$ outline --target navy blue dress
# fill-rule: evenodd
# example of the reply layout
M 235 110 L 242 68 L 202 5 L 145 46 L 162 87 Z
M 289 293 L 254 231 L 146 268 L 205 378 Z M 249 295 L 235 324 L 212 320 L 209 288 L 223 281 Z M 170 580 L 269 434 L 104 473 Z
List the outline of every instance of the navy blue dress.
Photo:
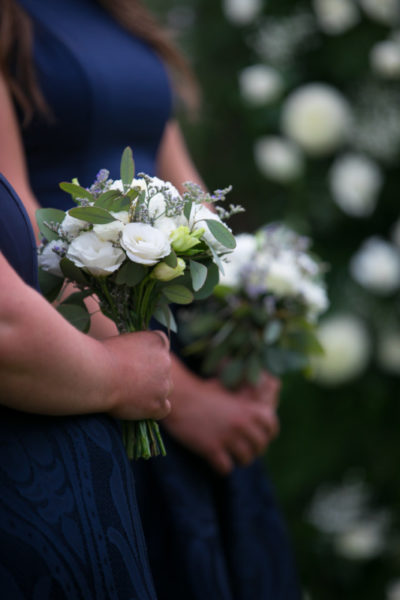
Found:
M 45 417 L 15 411 L 0 406 L 0 597 L 4 600 L 101 600 L 156 600 L 149 567 L 136 499 L 132 471 L 121 442 L 120 428 L 114 420 L 104 415 L 69 417 Z M 24 208 L 4 178 L 0 176 L 0 250 L 18 273 L 32 288 L 37 286 L 36 252 L 32 231 Z
M 32 186 L 42 205 L 67 209 L 71 199 L 57 188 L 57 182 L 77 177 L 82 185 L 90 185 L 100 167 L 108 168 L 114 178 L 119 177 L 119 160 L 124 146 L 131 145 L 137 170 L 155 175 L 157 151 L 164 127 L 171 113 L 172 97 L 167 74 L 162 63 L 148 46 L 125 31 L 93 0 L 19 0 L 32 17 L 35 36 L 34 55 L 39 81 L 55 117 L 48 125 L 39 117 L 23 132 Z M 291 554 L 284 526 L 269 484 L 258 461 L 249 469 L 237 469 L 228 478 L 220 478 L 200 459 L 169 438 L 164 432 L 169 452 L 166 458 L 133 464 L 151 566 L 158 596 L 163 600 L 187 600 L 207 597 L 212 600 L 296 600 L 299 596 Z

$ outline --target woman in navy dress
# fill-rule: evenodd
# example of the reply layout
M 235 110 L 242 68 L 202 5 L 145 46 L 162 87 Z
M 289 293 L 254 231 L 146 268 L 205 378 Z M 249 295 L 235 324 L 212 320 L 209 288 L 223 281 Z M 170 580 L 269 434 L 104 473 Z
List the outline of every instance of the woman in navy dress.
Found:
M 270 488 L 255 457 L 263 451 L 276 432 L 276 382 L 270 377 L 263 389 L 243 391 L 234 395 L 226 391 L 215 380 L 204 382 L 175 359 L 173 368 L 174 386 L 172 415 L 165 420 L 165 427 L 169 433 L 167 458 L 134 466 L 152 568 L 159 596 L 166 599 L 199 598 L 254 600 L 267 598 L 291 600 L 299 596 L 285 530 Z M 82 185 L 90 185 L 100 167 L 109 169 L 112 177 L 117 178 L 121 151 L 127 144 L 133 148 L 137 172 L 156 174 L 180 187 L 184 180 L 201 181 L 189 158 L 177 124 L 171 119 L 172 103 L 170 72 L 187 75 L 182 60 L 139 2 L 80 0 L 20 0 L 14 5 L 25 10 L 19 16 L 33 28 L 33 60 L 38 86 L 25 78 L 26 88 L 38 109 L 26 128 L 15 126 L 22 134 L 22 144 L 28 165 L 29 182 L 23 167 L 16 174 L 15 160 L 7 163 L 10 153 L 0 155 L 0 167 L 6 168 L 32 215 L 38 200 L 44 206 L 68 208 L 69 198 L 57 188 L 59 181 L 77 177 Z M 101 320 L 95 334 L 103 336 L 114 332 L 113 326 Z M 50 112 L 47 120 L 40 115 L 43 97 Z
M 37 263 L 33 232 L 23 206 L 5 179 L 0 175 L 0 533 L 0 595 L 3 600 L 41 599 L 93 600 L 102 598 L 156 600 L 149 568 L 136 500 L 131 469 L 121 442 L 121 433 L 117 421 L 106 415 L 66 416 L 76 413 L 108 411 L 116 416 L 141 413 L 161 417 L 168 413 L 167 390 L 169 365 L 168 346 L 159 335 L 138 339 L 136 333 L 102 343 L 80 333 L 67 323 L 37 292 Z M 126 355 L 144 353 L 150 343 L 160 362 L 160 385 L 151 389 L 132 373 Z M 143 409 L 140 393 L 147 390 L 149 407 Z M 38 416 L 37 412 L 44 412 L 55 416 Z M 154 399 L 160 406 L 154 412 Z

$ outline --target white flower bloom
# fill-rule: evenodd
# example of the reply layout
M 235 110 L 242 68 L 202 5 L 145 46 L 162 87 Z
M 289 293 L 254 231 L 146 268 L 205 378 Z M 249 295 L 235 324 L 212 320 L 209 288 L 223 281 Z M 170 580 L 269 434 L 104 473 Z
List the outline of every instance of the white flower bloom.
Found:
M 390 26 L 399 21 L 400 15 L 400 4 L 399 0 L 359 0 L 359 2 L 368 16 L 382 23 Z
M 138 188 L 140 192 L 141 191 L 145 191 L 146 189 L 146 184 L 143 178 L 134 178 L 131 183 L 130 188 L 130 189 L 134 188 Z M 124 188 L 122 180 L 118 179 L 120 180 L 114 180 L 112 184 L 110 185 L 109 189 L 112 190 L 117 190 L 121 192 L 122 193 L 124 192 Z
M 351 529 L 336 536 L 334 545 L 337 553 L 346 558 L 352 560 L 369 560 L 378 556 L 384 551 L 387 526 L 387 519 L 385 514 L 380 515 L 378 514 L 364 521 L 357 524 Z
M 252 22 L 260 12 L 262 7 L 262 0 L 223 0 L 223 10 L 226 18 L 236 25 L 246 25 Z
M 395 579 L 397 580 L 392 580 L 387 587 L 386 592 L 385 600 L 400 600 L 400 579 Z
M 130 260 L 134 262 L 146 265 L 154 265 L 171 252 L 171 247 L 167 236 L 161 231 L 147 224 L 139 223 L 130 223 L 124 227 L 120 243 L 122 247 L 125 249 Z
M 318 315 L 327 310 L 329 303 L 327 295 L 325 288 L 315 282 L 303 280 L 299 288 L 300 295 L 302 296 L 307 306 L 310 313 L 310 316 L 314 317 Z
M 359 11 L 353 0 L 314 0 L 314 9 L 320 26 L 323 31 L 328 34 L 333 35 L 341 34 L 357 24 L 360 18 Z
M 104 224 L 96 224 L 93 226 L 93 230 L 100 239 L 104 241 L 111 241 L 116 242 L 119 238 L 122 231 L 125 225 L 129 223 L 129 211 L 122 211 L 118 212 L 110 212 L 114 216 L 116 220 L 112 222 Z
M 286 257 L 283 251 L 280 256 L 270 262 L 266 278 L 266 287 L 268 291 L 275 294 L 279 297 L 290 296 L 294 296 L 298 295 L 301 284 L 301 273 L 295 262 L 288 253 Z
M 382 77 L 390 79 L 400 79 L 400 43 L 389 39 L 375 44 L 370 53 L 370 62 L 373 69 L 376 73 Z
M 102 241 L 93 231 L 83 233 L 74 239 L 70 245 L 67 252 L 67 257 L 79 267 L 84 268 L 92 274 L 96 276 L 108 275 L 118 269 L 126 258 L 125 253 L 119 248 L 114 247 L 112 243 L 108 241 Z
M 68 247 L 66 243 L 61 240 L 52 240 L 45 246 L 43 248 L 38 257 L 38 263 L 41 268 L 45 271 L 57 276 L 64 277 L 60 267 L 60 261 L 62 257 L 65 253 Z
M 382 186 L 383 182 L 382 172 L 377 163 L 365 156 L 361 155 L 348 153 L 336 159 L 330 171 L 329 180 L 331 191 L 334 199 L 337 204 L 346 214 L 357 217 L 367 217 L 372 213 L 376 206 L 377 198 Z
M 363 323 L 357 318 L 351 315 L 336 315 L 325 319 L 319 327 L 317 332 L 318 338 L 324 350 L 324 355 L 313 358 L 312 362 L 314 367 L 314 379 L 323 385 L 340 385 L 355 378 L 361 374 L 366 367 L 369 360 L 371 345 L 368 333 Z
M 296 146 L 290 141 L 282 137 L 274 136 L 264 136 L 257 140 L 254 147 L 254 151 L 255 161 L 259 169 L 264 175 L 272 180 L 282 183 L 290 182 L 299 177 L 302 172 L 304 167 L 302 154 Z
M 256 240 L 254 236 L 250 234 L 243 233 L 236 236 L 236 247 L 226 258 L 224 262 L 224 274 L 220 273 L 220 284 L 231 287 L 235 287 L 239 285 L 241 271 L 249 264 L 256 249 Z
M 282 126 L 284 133 L 299 144 L 304 150 L 313 155 L 324 155 L 333 151 L 345 141 L 349 133 L 349 128 L 351 121 L 351 112 L 348 103 L 338 90 L 328 85 L 321 83 L 312 83 L 300 87 L 291 94 L 284 103 L 282 115 Z
M 396 375 L 400 375 L 400 330 L 394 330 L 392 331 L 387 331 L 381 334 L 378 340 L 377 353 L 377 359 L 381 367 L 385 370 Z
M 205 219 L 215 220 L 221 223 L 222 222 L 218 215 L 202 204 L 197 204 L 193 203 L 189 219 L 189 226 L 190 230 L 204 228 L 205 231 L 201 238 L 202 239 L 219 254 L 223 253 L 229 250 L 219 242 L 218 242 L 210 231 Z M 229 228 L 224 224 L 227 229 Z
M 262 105 L 270 103 L 276 100 L 280 95 L 283 89 L 283 81 L 281 76 L 277 70 L 264 64 L 255 64 L 242 70 L 239 75 L 239 84 L 242 97 L 247 102 L 252 105 Z
M 82 231 L 89 228 L 89 224 L 85 221 L 76 218 L 71 216 L 67 213 L 60 225 L 61 231 L 66 237 L 70 240 L 74 239 Z
M 353 277 L 360 285 L 373 292 L 383 295 L 390 294 L 399 288 L 400 284 L 400 252 L 395 246 L 378 237 L 372 237 L 365 241 L 359 250 L 352 259 L 350 265 L 350 270 Z

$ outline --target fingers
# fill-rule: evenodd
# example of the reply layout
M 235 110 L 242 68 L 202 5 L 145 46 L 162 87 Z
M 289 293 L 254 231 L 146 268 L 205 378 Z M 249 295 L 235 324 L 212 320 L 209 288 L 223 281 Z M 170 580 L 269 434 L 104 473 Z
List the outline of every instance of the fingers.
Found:
M 222 449 L 212 452 L 206 457 L 213 468 L 221 475 L 227 475 L 233 470 L 234 466 L 234 462 L 232 458 L 226 450 Z
M 159 330 L 154 330 L 148 333 L 155 334 L 160 337 L 167 351 L 168 350 L 169 352 L 170 347 L 170 343 L 169 339 L 165 333 L 163 331 Z

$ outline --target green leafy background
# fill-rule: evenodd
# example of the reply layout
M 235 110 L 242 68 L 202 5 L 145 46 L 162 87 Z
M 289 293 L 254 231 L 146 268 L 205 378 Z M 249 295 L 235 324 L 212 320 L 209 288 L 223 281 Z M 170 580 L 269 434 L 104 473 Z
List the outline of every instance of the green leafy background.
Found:
M 355 283 L 349 275 L 349 261 L 365 239 L 377 234 L 388 240 L 394 223 L 399 218 L 400 142 L 389 160 L 377 160 L 384 174 L 384 183 L 375 212 L 368 218 L 349 217 L 336 206 L 327 187 L 327 173 L 333 157 L 307 159 L 305 175 L 290 186 L 279 185 L 267 179 L 258 170 L 253 157 L 254 142 L 260 136 L 280 133 L 279 118 L 282 101 L 292 89 L 307 82 L 322 81 L 338 88 L 352 103 L 365 82 L 372 83 L 372 89 L 387 87 L 400 107 L 400 81 L 382 82 L 371 73 L 369 53 L 374 43 L 387 38 L 395 24 L 382 24 L 360 10 L 360 22 L 340 35 L 326 35 L 319 29 L 305 39 L 283 73 L 286 87 L 280 102 L 267 106 L 253 107 L 246 104 L 240 94 L 238 75 L 242 68 L 262 61 L 255 51 L 252 42 L 261 18 L 239 27 L 225 16 L 221 0 L 152 0 L 149 4 L 174 33 L 192 64 L 203 92 L 202 108 L 198 120 L 179 115 L 195 163 L 210 189 L 234 185 L 228 201 L 245 205 L 246 213 L 233 218 L 229 225 L 237 232 L 254 230 L 264 222 L 282 220 L 314 240 L 314 250 L 331 265 L 328 278 L 332 314 L 338 311 L 350 312 L 365 321 L 374 349 L 380 330 L 388 319 L 398 327 L 400 307 L 399 292 L 383 297 L 376 296 Z M 374 352 L 362 375 L 343 384 L 327 387 L 296 376 L 285 377 L 280 409 L 281 435 L 266 454 L 265 463 L 273 478 L 291 533 L 305 598 L 315 600 L 394 599 L 394 586 L 400 578 L 400 397 L 399 373 L 390 373 L 381 367 Z M 329 526 L 317 526 L 310 517 L 311 508 L 323 490 L 350 488 L 352 481 L 368 491 L 365 508 L 368 524 L 376 524 L 383 513 L 388 524 L 378 549 L 368 552 L 368 539 L 359 541 L 358 551 L 342 552 L 336 535 Z M 300 10 L 315 18 L 313 3 L 290 0 L 264 0 L 261 17 L 268 21 L 295 16 Z M 336 518 L 344 510 L 338 501 Z M 375 96 L 371 93 L 368 100 L 373 107 Z M 346 532 L 351 533 L 353 525 L 349 523 Z

